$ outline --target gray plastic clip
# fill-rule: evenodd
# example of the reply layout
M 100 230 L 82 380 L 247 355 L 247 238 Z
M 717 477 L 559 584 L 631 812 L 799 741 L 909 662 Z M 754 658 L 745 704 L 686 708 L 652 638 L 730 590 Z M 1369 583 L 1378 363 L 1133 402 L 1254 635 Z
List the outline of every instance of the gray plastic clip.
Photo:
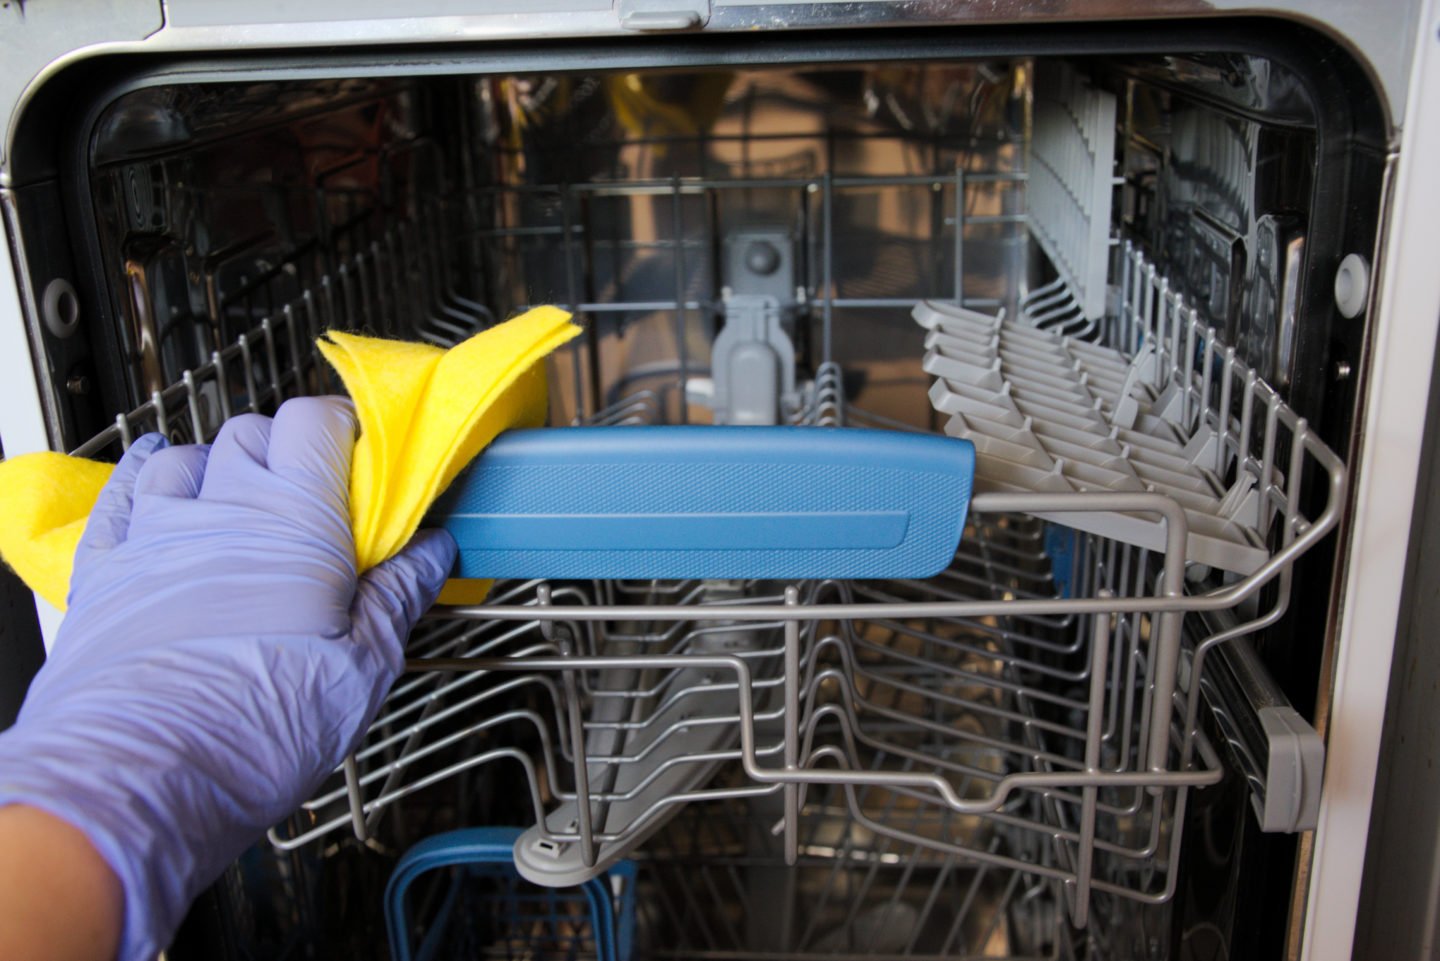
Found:
M 782 326 L 780 305 L 774 297 L 732 295 L 726 302 L 726 323 L 714 342 L 712 356 L 712 373 L 714 384 L 713 408 L 715 423 L 735 425 L 771 425 L 783 423 L 786 406 L 796 405 L 794 346 Z
M 1252 793 L 1252 802 L 1263 831 L 1289 833 L 1310 830 L 1317 826 L 1324 762 L 1325 749 L 1319 733 L 1288 704 L 1261 708 L 1256 714 L 1268 740 L 1267 775 L 1264 796 Z

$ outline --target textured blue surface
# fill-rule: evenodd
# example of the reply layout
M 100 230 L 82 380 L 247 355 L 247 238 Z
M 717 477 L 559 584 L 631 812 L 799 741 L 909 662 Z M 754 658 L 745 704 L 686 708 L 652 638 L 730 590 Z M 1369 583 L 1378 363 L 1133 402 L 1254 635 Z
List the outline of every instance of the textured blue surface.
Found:
M 460 545 L 459 577 L 627 578 L 915 578 L 932 576 L 950 564 L 963 527 L 973 481 L 974 449 L 967 440 L 877 430 L 776 427 L 596 427 L 516 431 L 500 436 L 438 502 L 428 523 L 443 525 Z

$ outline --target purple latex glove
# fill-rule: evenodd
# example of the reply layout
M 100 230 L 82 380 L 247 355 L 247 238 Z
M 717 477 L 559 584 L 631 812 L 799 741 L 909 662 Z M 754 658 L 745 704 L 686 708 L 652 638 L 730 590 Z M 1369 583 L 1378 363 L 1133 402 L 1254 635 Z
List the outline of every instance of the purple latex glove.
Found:
M 371 721 L 403 665 L 403 644 L 412 626 L 435 598 L 455 560 L 455 542 L 443 531 L 420 532 L 401 554 L 357 578 L 346 497 L 356 422 L 348 400 L 305 398 L 285 402 L 274 419 L 245 414 L 226 423 L 212 446 L 168 446 L 158 435 L 143 436 L 124 456 L 94 509 L 77 552 L 67 612 L 48 660 L 33 682 L 15 728 L 0 736 L 0 803 L 27 803 L 80 827 L 118 875 L 127 896 L 121 961 L 151 959 L 173 934 L 193 898 L 266 829 L 294 811 L 333 770 Z

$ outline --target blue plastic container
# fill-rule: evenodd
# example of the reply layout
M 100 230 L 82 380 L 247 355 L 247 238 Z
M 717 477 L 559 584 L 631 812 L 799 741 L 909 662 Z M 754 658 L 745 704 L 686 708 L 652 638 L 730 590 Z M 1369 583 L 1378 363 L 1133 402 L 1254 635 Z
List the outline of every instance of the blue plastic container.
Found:
M 513 848 L 522 831 L 517 828 L 471 828 L 435 835 L 413 846 L 398 862 L 385 891 L 385 918 L 393 961 L 435 961 L 457 924 L 480 930 L 493 948 L 503 948 L 504 956 L 544 958 L 595 958 L 599 961 L 630 961 L 635 927 L 635 865 L 622 859 L 603 874 L 576 888 L 545 888 L 523 880 L 513 866 Z M 450 872 L 420 941 L 417 945 L 408 900 L 412 885 L 425 873 L 443 870 Z

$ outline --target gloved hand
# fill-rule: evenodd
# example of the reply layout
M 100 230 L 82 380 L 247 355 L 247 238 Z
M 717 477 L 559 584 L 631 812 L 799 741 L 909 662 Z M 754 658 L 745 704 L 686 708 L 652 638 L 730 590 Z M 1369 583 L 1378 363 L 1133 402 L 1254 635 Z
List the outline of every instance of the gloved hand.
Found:
M 332 771 L 368 725 L 403 666 L 403 645 L 410 629 L 435 598 L 455 558 L 455 544 L 444 531 L 421 531 L 400 554 L 357 578 L 346 496 L 357 421 L 348 400 L 303 398 L 284 403 L 274 419 L 248 414 L 227 422 L 212 446 L 169 446 L 156 434 L 141 438 L 128 450 L 99 499 L 77 551 L 68 609 L 50 657 L 33 682 L 16 726 L 0 737 L 0 803 L 26 803 L 80 827 L 118 876 L 127 895 L 121 961 L 150 959 L 171 938 L 191 900 L 268 827 L 294 811 Z

